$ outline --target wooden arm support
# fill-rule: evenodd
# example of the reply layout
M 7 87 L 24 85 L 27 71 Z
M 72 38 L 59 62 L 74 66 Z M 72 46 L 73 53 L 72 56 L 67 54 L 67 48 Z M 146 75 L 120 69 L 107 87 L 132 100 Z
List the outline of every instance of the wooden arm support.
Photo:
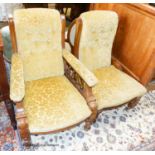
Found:
M 131 70 L 130 70 L 122 63 L 116 58 L 113 56 L 112 57 L 112 64 L 118 69 L 125 72 L 131 76 L 135 79 L 140 82 L 139 76 L 138 78 Z
M 86 100 L 88 105 L 92 112 L 91 116 L 86 120 L 85 129 L 89 129 L 91 124 L 96 121 L 97 115 L 97 107 L 96 100 L 92 92 L 92 87 L 89 87 L 87 84 L 80 76 L 72 67 L 64 58 L 65 68 L 65 75 L 73 84 L 79 91 Z
M 16 115 L 17 125 L 20 133 L 21 139 L 22 139 L 25 146 L 29 146 L 30 144 L 30 133 L 29 131 L 27 118 L 25 113 L 22 101 L 21 102 L 17 102 L 16 105 Z

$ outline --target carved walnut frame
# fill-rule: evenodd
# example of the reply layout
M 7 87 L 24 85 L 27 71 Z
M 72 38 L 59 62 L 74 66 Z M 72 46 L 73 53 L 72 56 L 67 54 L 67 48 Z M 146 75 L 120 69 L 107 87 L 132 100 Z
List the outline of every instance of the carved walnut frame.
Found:
M 82 21 L 83 20 L 79 17 L 75 19 L 71 24 L 68 29 L 67 37 L 66 41 L 70 44 L 72 50 L 71 51 L 73 54 L 74 55 L 78 58 L 79 58 L 79 46 L 81 34 L 83 25 Z M 128 68 L 124 67 L 126 66 L 124 65 L 120 62 L 113 56 L 112 57 L 112 64 L 118 69 L 125 72 L 131 76 L 136 79 L 136 76 L 130 72 Z M 127 103 L 122 104 L 128 104 L 128 107 L 129 109 L 134 107 L 139 102 L 140 98 L 141 97 L 137 97 L 133 99 Z M 70 36 L 72 28 L 75 24 L 76 25 L 75 36 L 74 41 L 74 45 L 72 45 L 70 38 Z M 120 106 L 116 106 L 111 108 L 104 108 L 104 110 L 107 110 L 115 108 L 122 106 L 123 105 L 118 105 Z M 99 110 L 98 113 L 99 113 L 103 110 Z
M 64 65 L 65 75 L 71 82 L 80 92 L 85 99 L 88 105 L 92 112 L 91 116 L 85 120 L 85 129 L 89 129 L 92 123 L 95 122 L 97 115 L 97 107 L 95 98 L 92 92 L 92 88 L 87 85 L 87 84 L 80 76 L 64 58 Z M 21 100 L 20 102 L 16 102 L 16 114 L 17 126 L 19 130 L 22 141 L 23 139 L 23 144 L 27 147 L 29 147 L 31 143 L 30 134 L 45 134 L 54 133 L 62 131 L 67 130 L 81 123 L 75 124 L 72 126 L 58 130 L 54 131 L 44 132 L 30 133 L 28 126 L 28 123 L 26 113 L 25 115 L 23 104 Z M 9 17 L 9 25 L 11 37 L 13 52 L 18 52 L 16 38 L 14 23 L 12 16 L 10 19 Z M 61 35 L 62 40 L 61 42 L 63 50 L 65 47 L 65 28 L 66 24 L 65 17 L 64 15 L 61 15 L 62 30 Z

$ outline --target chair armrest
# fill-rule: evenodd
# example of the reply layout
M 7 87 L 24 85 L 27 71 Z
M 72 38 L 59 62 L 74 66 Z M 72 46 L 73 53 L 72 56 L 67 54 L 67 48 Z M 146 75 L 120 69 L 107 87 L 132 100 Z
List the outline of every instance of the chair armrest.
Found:
M 87 119 L 85 126 L 86 129 L 90 128 L 90 125 L 96 120 L 98 112 L 97 111 L 97 105 L 95 96 L 94 96 L 92 91 L 92 87 L 96 85 L 98 81 L 94 74 L 89 71 L 80 61 L 69 52 L 65 50 L 64 49 L 63 54 L 65 66 L 65 74 L 66 76 L 73 84 L 79 91 L 81 94 L 85 99 L 88 105 L 92 112 L 91 116 Z
M 69 52 L 67 50 L 63 50 L 63 56 L 64 58 L 67 62 L 80 76 L 87 84 L 89 87 L 92 87 L 96 85 L 98 81 L 97 79 L 92 72 L 89 71 L 78 59 Z
M 13 54 L 12 59 L 11 73 L 10 76 L 10 96 L 11 100 L 13 100 L 15 102 L 20 102 L 23 98 L 25 94 L 25 86 L 24 81 L 23 66 L 22 62 L 19 56 L 17 55 L 19 54 Z

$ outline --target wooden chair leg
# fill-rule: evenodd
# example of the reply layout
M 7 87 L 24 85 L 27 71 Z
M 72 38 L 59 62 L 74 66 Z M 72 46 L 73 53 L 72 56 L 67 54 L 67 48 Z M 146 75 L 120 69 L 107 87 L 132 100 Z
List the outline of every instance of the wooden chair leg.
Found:
M 20 135 L 21 140 L 24 147 L 29 148 L 31 146 L 31 142 L 30 133 L 28 128 L 28 124 L 26 123 L 26 119 L 24 118 L 17 118 L 17 125 Z
M 17 104 L 16 102 L 16 116 L 17 124 L 17 128 L 19 131 L 21 139 L 23 146 L 27 147 L 26 148 L 30 147 L 31 143 L 30 133 L 29 130 L 28 125 L 27 118 L 24 111 L 23 107 L 22 102 L 18 102 Z
M 5 100 L 4 103 L 5 101 L 5 105 L 8 113 L 11 121 L 11 125 L 12 125 L 15 131 L 17 129 L 17 125 L 15 117 L 14 106 L 13 105 L 14 103 L 10 100 Z
M 128 107 L 129 109 L 135 107 L 139 101 L 140 99 L 140 97 L 137 97 L 135 98 L 128 103 Z
M 89 130 L 91 127 L 91 126 L 96 120 L 98 114 L 97 107 L 97 106 L 96 100 L 93 96 L 89 98 L 90 100 L 89 99 L 88 104 L 92 112 L 91 116 L 85 121 L 85 125 L 84 128 L 85 130 Z

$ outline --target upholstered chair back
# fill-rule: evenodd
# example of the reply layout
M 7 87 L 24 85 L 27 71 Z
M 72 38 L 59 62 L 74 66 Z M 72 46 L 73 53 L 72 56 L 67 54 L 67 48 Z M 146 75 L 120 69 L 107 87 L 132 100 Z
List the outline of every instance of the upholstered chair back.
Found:
M 54 76 L 59 76 L 64 74 L 64 69 L 62 57 L 61 33 L 62 26 L 61 23 L 60 15 L 58 11 L 50 9 L 32 8 L 34 9 L 24 9 L 16 10 L 14 13 L 14 20 L 17 45 L 18 52 L 23 62 L 24 74 L 25 81 L 35 80 L 47 77 Z
M 108 66 L 111 64 L 111 55 L 112 47 L 117 28 L 118 24 L 118 17 L 116 13 L 112 11 L 90 11 L 79 15 L 82 20 L 82 30 L 79 45 L 79 59 L 91 70 L 93 70 L 97 68 Z

